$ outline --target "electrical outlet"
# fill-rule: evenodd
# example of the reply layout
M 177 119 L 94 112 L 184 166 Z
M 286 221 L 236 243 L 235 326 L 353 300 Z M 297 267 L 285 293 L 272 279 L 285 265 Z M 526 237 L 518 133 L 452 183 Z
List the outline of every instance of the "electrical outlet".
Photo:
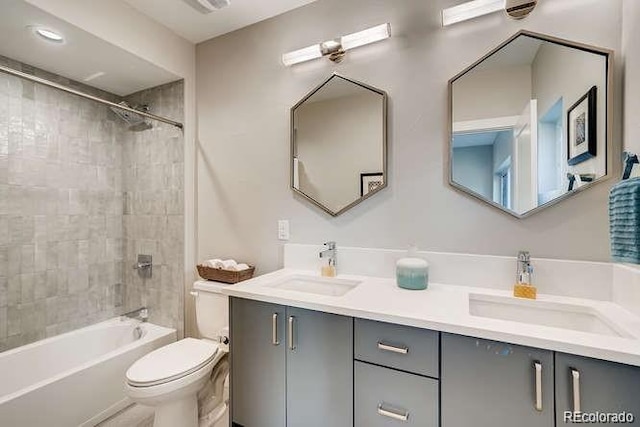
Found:
M 278 223 L 278 239 L 284 241 L 289 240 L 290 236 L 290 232 L 289 221 L 287 220 L 279 220 Z

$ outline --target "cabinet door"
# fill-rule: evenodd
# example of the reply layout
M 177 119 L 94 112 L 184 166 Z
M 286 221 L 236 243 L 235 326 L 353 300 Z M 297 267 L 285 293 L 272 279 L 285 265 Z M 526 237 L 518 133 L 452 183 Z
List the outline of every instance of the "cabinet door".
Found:
M 530 427 L 548 427 L 554 425 L 554 378 L 553 355 L 551 351 L 542 350 L 469 337 L 447 334 L 442 334 L 441 410 L 442 414 L 442 427 L 486 427 L 507 426 Z
M 288 307 L 287 315 L 287 427 L 353 427 L 353 318 Z
M 235 298 L 231 298 L 230 343 L 231 369 L 231 404 L 233 425 L 244 427 L 285 427 L 285 395 L 286 391 L 285 386 L 285 307 L 261 302 Z
M 556 390 L 556 422 L 557 426 L 569 424 L 569 418 L 574 410 L 580 411 L 586 416 L 598 412 L 602 414 L 611 413 L 619 414 L 625 412 L 633 415 L 637 419 L 630 425 L 640 425 L 640 372 L 640 368 L 631 366 L 560 353 L 556 353 L 556 368 L 555 372 Z M 615 421 L 603 422 L 588 422 L 592 426 L 611 426 Z

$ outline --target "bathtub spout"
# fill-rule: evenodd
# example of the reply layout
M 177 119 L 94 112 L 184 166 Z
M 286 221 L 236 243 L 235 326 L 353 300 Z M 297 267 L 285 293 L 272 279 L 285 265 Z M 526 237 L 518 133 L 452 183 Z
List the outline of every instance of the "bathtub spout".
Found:
M 128 318 L 141 320 L 142 322 L 146 322 L 148 319 L 149 315 L 149 311 L 147 307 L 141 307 L 141 308 L 131 311 L 120 316 L 121 320 L 125 320 Z

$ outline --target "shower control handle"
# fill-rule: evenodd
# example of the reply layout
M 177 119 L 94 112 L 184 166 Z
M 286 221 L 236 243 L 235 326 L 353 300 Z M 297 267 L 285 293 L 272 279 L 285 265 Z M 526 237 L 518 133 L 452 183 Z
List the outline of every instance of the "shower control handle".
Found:
M 133 265 L 133 269 L 137 270 L 141 270 L 145 269 L 150 268 L 152 267 L 152 263 L 148 262 L 139 262 Z

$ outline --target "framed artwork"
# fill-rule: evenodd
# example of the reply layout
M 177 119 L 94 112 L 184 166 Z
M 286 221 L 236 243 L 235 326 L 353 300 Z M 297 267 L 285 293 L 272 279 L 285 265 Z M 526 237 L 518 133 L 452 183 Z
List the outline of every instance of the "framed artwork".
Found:
M 384 184 L 384 177 L 382 172 L 378 172 L 374 173 L 360 173 L 360 193 L 361 197 L 367 195 L 367 194 L 376 190 Z
M 575 165 L 584 161 L 597 155 L 597 87 L 595 85 L 573 105 L 569 109 L 567 115 L 568 145 L 568 165 Z

